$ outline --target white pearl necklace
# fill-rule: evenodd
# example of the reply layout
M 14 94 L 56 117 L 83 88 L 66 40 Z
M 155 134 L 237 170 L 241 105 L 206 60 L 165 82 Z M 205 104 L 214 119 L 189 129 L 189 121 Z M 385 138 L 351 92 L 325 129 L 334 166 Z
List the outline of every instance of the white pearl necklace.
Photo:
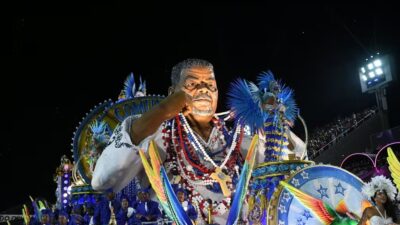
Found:
M 185 132 L 191 135 L 195 143 L 192 145 L 194 148 L 196 152 L 197 152 L 201 151 L 205 157 L 207 161 L 209 161 L 213 166 L 217 168 L 217 167 L 224 168 L 230 157 L 230 156 L 236 147 L 238 134 L 240 133 L 241 126 L 238 124 L 234 133 L 233 139 L 229 151 L 224 160 L 220 166 L 217 165 L 214 161 L 207 153 L 194 134 L 186 119 L 182 113 L 179 113 L 179 117 L 182 119 Z
M 179 161 L 181 159 L 177 158 L 177 162 L 176 163 L 178 164 L 180 175 L 192 185 L 196 186 L 197 185 L 203 186 L 212 185 L 212 183 L 217 182 L 212 179 L 201 180 L 197 181 L 192 180 L 192 178 L 188 177 L 185 172 L 185 169 L 184 169 Z M 173 119 L 171 129 L 172 136 L 172 139 L 176 138 L 175 133 L 175 122 Z M 184 156 L 182 152 L 177 151 L 177 148 L 174 143 L 173 147 L 174 145 L 175 152 L 177 152 L 177 154 L 180 154 L 183 161 Z M 207 176 L 207 174 L 203 174 L 206 176 Z M 184 151 L 183 148 L 182 151 Z

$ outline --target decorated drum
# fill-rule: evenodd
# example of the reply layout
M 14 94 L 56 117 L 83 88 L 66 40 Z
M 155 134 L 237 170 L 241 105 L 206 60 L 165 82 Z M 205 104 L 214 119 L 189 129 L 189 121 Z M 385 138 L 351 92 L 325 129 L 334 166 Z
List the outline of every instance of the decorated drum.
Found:
M 265 222 L 267 216 L 266 212 L 269 202 L 271 202 L 271 197 L 275 191 L 278 186 L 280 181 L 288 178 L 292 174 L 299 170 L 300 170 L 315 163 L 311 161 L 299 160 L 284 160 L 280 161 L 270 162 L 261 163 L 255 167 L 252 173 L 252 179 L 250 185 L 250 194 L 251 198 L 254 198 L 254 203 L 250 210 L 248 217 L 250 222 L 253 224 L 261 224 Z
M 324 207 L 329 207 L 337 212 L 336 216 L 331 217 L 335 219 L 331 224 L 354 224 L 349 222 L 348 214 L 354 218 L 361 217 L 363 204 L 367 202 L 361 192 L 363 182 L 353 174 L 341 168 L 328 165 L 314 165 L 298 171 L 289 177 L 286 182 L 297 190 L 310 196 L 314 199 L 313 202 L 322 200 Z M 268 209 L 268 224 L 290 225 L 295 224 L 309 225 L 324 224 L 318 216 L 318 212 L 312 207 L 308 207 L 301 199 L 286 188 L 279 186 L 276 190 L 271 199 Z M 340 207 L 341 213 L 337 211 Z M 346 214 L 341 214 L 345 210 Z

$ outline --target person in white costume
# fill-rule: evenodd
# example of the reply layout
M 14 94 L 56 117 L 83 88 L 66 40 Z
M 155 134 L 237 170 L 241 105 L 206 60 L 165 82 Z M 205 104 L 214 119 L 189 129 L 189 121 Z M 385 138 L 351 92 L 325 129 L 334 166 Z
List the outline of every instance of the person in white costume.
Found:
M 368 220 L 370 225 L 396 225 L 396 215 L 394 206 L 392 202 L 395 198 L 397 190 L 389 179 L 381 175 L 372 178 L 370 182 L 364 185 L 362 189 L 362 193 L 375 205 L 370 207 L 369 207 L 364 210 L 362 217 L 357 225 L 366 225 Z
M 111 188 L 116 192 L 122 189 L 135 177 L 145 176 L 140 158 L 138 153 L 139 149 L 147 150 L 150 140 L 154 140 L 157 146 L 172 184 L 182 184 L 188 191 L 190 201 L 199 213 L 197 224 L 204 224 L 209 218 L 208 201 L 212 199 L 212 222 L 216 224 L 225 224 L 228 214 L 235 181 L 238 177 L 242 160 L 246 154 L 252 137 L 246 135 L 240 126 L 235 129 L 232 136 L 224 124 L 215 114 L 218 100 L 218 90 L 212 64 L 205 60 L 197 59 L 186 59 L 173 67 L 171 77 L 172 85 L 169 89 L 168 97 L 138 118 L 129 117 L 114 131 L 109 144 L 98 159 L 93 175 L 91 184 L 95 190 L 106 190 Z M 301 156 L 306 151 L 304 143 L 297 136 L 290 132 L 292 151 Z M 256 163 L 264 161 L 264 144 L 259 144 L 256 155 Z M 214 180 L 212 174 L 222 179 Z

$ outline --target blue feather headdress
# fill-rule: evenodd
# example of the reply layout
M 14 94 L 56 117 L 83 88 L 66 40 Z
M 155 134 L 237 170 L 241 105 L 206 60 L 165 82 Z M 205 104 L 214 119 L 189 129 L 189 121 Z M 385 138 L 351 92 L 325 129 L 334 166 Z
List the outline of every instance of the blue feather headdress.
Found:
M 124 83 L 124 91 L 125 97 L 126 99 L 133 98 L 136 91 L 136 87 L 134 75 L 132 72 L 126 79 L 126 81 Z
M 266 121 L 276 124 L 283 121 L 281 120 L 287 120 L 293 123 L 298 114 L 298 109 L 293 97 L 293 90 L 287 87 L 280 82 L 275 80 L 274 76 L 271 71 L 260 73 L 258 80 L 258 86 L 251 82 L 242 79 L 238 79 L 232 83 L 228 95 L 228 106 L 234 114 L 236 121 L 240 120 L 251 128 L 252 132 L 263 128 Z
M 139 85 L 138 89 L 135 80 L 135 78 L 133 73 L 131 73 L 126 79 L 124 83 L 124 87 L 119 97 L 119 100 L 130 99 L 132 98 L 146 96 L 146 81 L 142 81 L 141 75 L 139 78 Z
M 281 102 L 281 103 L 285 108 L 284 115 L 285 119 L 286 119 L 291 122 L 294 122 L 297 117 L 299 110 L 295 101 L 293 97 L 293 90 L 288 87 L 284 87 L 280 93 L 278 94 L 278 98 Z
M 253 130 L 254 128 L 258 128 L 263 126 L 266 114 L 263 113 L 260 99 L 259 95 L 260 93 L 256 85 L 252 83 L 242 79 L 238 79 L 232 83 L 229 91 L 228 92 L 228 106 L 234 114 L 235 118 L 240 119 Z
M 258 79 L 258 85 L 261 90 L 267 89 L 269 92 L 270 88 L 270 84 L 275 80 L 273 73 L 270 71 L 266 71 L 268 72 L 263 72 L 259 74 L 257 81 Z
M 98 135 L 104 133 L 106 131 L 107 125 L 104 121 L 98 122 L 100 121 L 96 120 L 91 124 L 89 125 L 90 129 L 91 129 L 92 133 Z
M 110 132 L 108 128 L 107 122 L 95 120 L 92 124 L 89 125 L 90 131 L 91 129 L 93 139 L 99 143 L 107 143 L 110 137 Z

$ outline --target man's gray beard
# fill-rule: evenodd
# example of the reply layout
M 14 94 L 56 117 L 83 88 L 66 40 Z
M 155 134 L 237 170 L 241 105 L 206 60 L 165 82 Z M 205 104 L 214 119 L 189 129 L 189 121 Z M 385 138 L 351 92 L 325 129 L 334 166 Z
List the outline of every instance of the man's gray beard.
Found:
M 200 110 L 194 107 L 193 106 L 192 113 L 192 114 L 200 116 L 210 116 L 214 114 L 212 109 L 211 108 L 206 110 Z

